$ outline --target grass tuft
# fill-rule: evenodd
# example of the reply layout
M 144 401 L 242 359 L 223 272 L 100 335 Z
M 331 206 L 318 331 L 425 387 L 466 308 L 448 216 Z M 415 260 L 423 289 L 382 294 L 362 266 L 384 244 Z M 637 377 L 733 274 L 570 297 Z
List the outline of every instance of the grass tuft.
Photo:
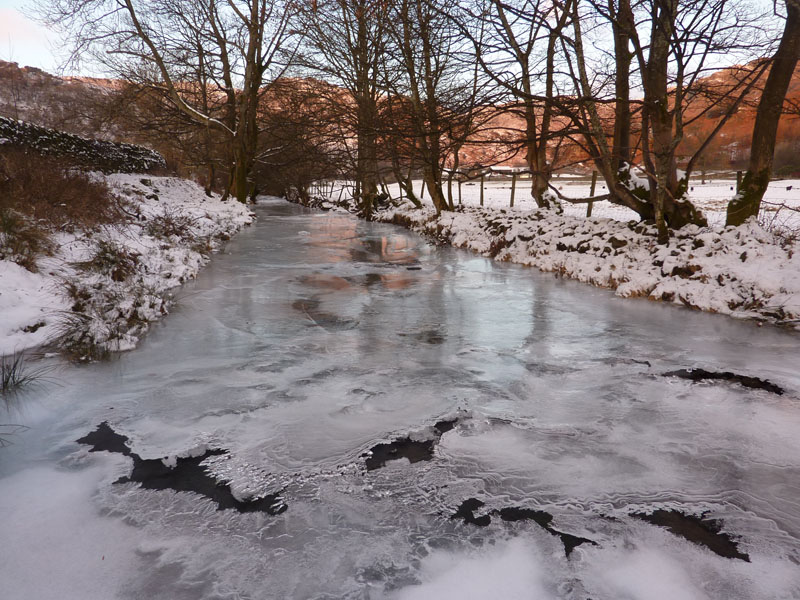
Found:
M 50 369 L 46 368 L 30 369 L 26 363 L 26 358 L 24 353 L 20 352 L 9 355 L 0 356 L 0 395 L 7 400 L 13 395 L 25 388 L 41 382 L 45 379 L 45 375 Z

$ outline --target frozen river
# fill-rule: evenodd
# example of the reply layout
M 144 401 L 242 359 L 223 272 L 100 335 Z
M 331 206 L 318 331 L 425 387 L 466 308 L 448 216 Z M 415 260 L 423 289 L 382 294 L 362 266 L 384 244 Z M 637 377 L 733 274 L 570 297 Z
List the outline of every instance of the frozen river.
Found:
M 182 289 L 179 305 L 135 350 L 109 362 L 62 369 L 58 383 L 30 391 L 0 419 L 30 426 L 0 450 L 0 597 L 8 600 L 83 599 L 450 598 L 610 600 L 795 599 L 800 596 L 800 342 L 798 334 L 644 301 L 618 299 L 609 292 L 449 248 L 434 247 L 407 231 L 267 200 L 258 208 L 259 222 L 239 235 L 194 282 Z M 663 375 L 692 368 L 750 377 L 736 382 Z

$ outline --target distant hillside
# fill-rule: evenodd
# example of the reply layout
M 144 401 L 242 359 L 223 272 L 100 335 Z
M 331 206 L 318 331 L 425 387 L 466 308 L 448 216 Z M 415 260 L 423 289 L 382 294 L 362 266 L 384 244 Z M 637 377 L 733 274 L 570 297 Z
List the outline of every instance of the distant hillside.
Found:
M 685 118 L 685 140 L 678 150 L 679 157 L 694 153 L 701 142 L 713 129 L 732 101 L 723 97 L 739 80 L 747 81 L 745 73 L 751 73 L 753 64 L 719 71 L 697 82 L 707 91 L 707 97 L 695 96 Z M 704 158 L 698 165 L 698 169 L 742 169 L 746 167 L 761 87 L 766 78 L 766 71 L 704 153 Z M 463 164 L 498 164 L 506 166 L 525 166 L 525 149 L 510 153 L 502 147 L 484 143 L 486 138 L 493 135 L 512 140 L 522 138 L 525 127 L 523 117 L 511 107 L 485 110 L 496 110 L 498 114 L 489 116 L 487 123 L 492 131 L 475 137 L 476 144 L 466 146 L 461 153 Z M 779 177 L 800 174 L 800 67 L 797 68 L 787 95 L 784 116 L 781 121 L 776 146 L 774 171 Z M 557 164 L 573 165 L 589 157 L 574 144 L 562 145 Z M 601 114 L 606 114 L 610 121 L 613 116 L 613 105 L 600 106 Z M 564 120 L 556 118 L 553 127 L 557 129 L 565 124 Z
M 768 69 L 762 75 L 728 123 L 723 128 L 705 153 L 705 165 L 711 168 L 725 167 L 738 168 L 746 167 L 760 94 L 768 73 Z M 800 175 L 800 67 L 798 67 L 790 84 L 784 107 L 785 112 L 779 127 L 775 153 L 774 173 L 779 176 Z M 693 121 L 687 121 L 686 140 L 683 150 L 689 150 L 694 143 L 713 129 L 717 119 L 730 105 L 731 100 L 723 99 L 717 103 L 703 99 L 695 105 L 689 115 L 698 117 Z M 717 72 L 701 81 L 711 90 L 722 93 L 739 81 L 749 81 L 744 74 L 756 66 L 757 62 L 741 67 L 734 67 Z M 699 114 L 707 109 L 704 115 Z
M 153 130 L 158 110 L 117 95 L 126 85 L 116 80 L 54 76 L 38 69 L 0 61 L 0 115 L 88 137 L 113 141 L 128 141 L 153 145 L 164 155 L 172 168 L 182 168 L 193 162 L 185 157 L 193 145 L 176 143 L 185 137 Z M 521 116 L 508 108 L 486 107 L 484 115 L 491 129 L 461 148 L 461 165 L 498 164 L 508 166 L 524 166 L 524 149 L 522 145 L 524 122 Z M 758 84 L 707 150 L 698 169 L 741 169 L 746 166 L 759 92 Z M 800 174 L 800 67 L 788 92 L 787 111 L 779 129 L 775 160 L 775 173 L 779 176 Z M 688 115 L 684 142 L 679 149 L 679 154 L 690 154 L 713 127 L 729 101 L 697 97 Z M 747 67 L 734 67 L 716 72 L 700 81 L 714 97 L 741 78 Z M 347 96 L 345 92 L 328 83 L 312 80 L 286 79 L 283 84 L 296 91 L 314 88 L 320 97 Z M 561 149 L 558 164 L 569 165 L 585 162 L 588 157 L 574 144 L 565 144 Z M 286 90 L 279 85 L 264 101 L 272 108 L 279 103 Z M 129 119 L 141 108 L 147 118 Z M 501 144 L 487 143 L 487 138 L 509 140 Z M 602 109 L 610 112 L 613 108 L 606 106 Z M 114 98 L 122 98 L 115 106 Z
M 62 131 L 100 139 L 115 140 L 115 128 L 99 109 L 109 96 L 120 89 L 120 83 L 113 80 L 54 76 L 34 67 L 20 67 L 16 63 L 0 61 L 0 116 L 22 120 Z

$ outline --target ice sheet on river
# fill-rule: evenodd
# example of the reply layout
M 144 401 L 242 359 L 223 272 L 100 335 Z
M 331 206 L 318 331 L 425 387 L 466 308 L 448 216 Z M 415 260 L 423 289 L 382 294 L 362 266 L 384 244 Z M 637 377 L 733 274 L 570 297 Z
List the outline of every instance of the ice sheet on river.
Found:
M 185 292 L 182 303 L 136 350 L 116 361 L 64 371 L 63 386 L 33 391 L 9 419 L 33 427 L 0 452 L 0 513 L 6 516 L 0 562 L 4 598 L 471 598 L 603 600 L 800 598 L 800 379 L 796 367 L 800 341 L 795 334 L 661 305 L 613 298 L 610 293 L 427 243 L 406 231 L 271 201 L 260 207 L 258 225 L 240 235 Z M 185 491 L 143 488 L 135 481 L 117 482 L 131 475 L 132 455 L 170 468 L 188 457 L 208 456 L 199 464 L 240 502 L 278 493 L 288 508 L 279 514 L 223 509 L 209 497 Z M 640 517 L 654 511 L 700 518 L 718 525 L 743 558 L 724 558 L 710 546 Z M 687 380 L 665 374 L 692 367 L 768 380 L 786 391 L 781 395 L 726 380 Z M 76 443 L 103 423 L 128 440 L 114 452 L 90 452 L 91 445 Z M 475 499 L 473 517 L 489 516 L 479 526 L 453 516 L 467 499 Z M 566 553 L 563 534 L 587 540 Z

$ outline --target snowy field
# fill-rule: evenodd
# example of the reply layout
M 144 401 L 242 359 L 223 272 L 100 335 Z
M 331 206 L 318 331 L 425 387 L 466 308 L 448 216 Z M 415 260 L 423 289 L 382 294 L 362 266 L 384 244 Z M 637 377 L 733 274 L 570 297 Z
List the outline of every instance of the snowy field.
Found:
M 59 232 L 55 237 L 57 248 L 54 255 L 40 257 L 36 274 L 8 260 L 0 261 L 0 356 L 38 347 L 54 340 L 68 331 L 71 336 L 83 336 L 83 341 L 113 350 L 127 350 L 134 346 L 149 324 L 166 313 L 170 304 L 170 290 L 195 276 L 211 252 L 253 219 L 251 211 L 235 201 L 221 203 L 218 196 L 208 197 L 198 184 L 177 178 L 117 174 L 105 177 L 113 192 L 123 198 L 131 218 L 117 227 L 107 226 L 95 231 Z M 72 309 L 79 299 L 82 307 L 79 315 Z M 88 263 L 99 264 L 100 270 L 87 268 Z
M 616 298 L 610 292 L 428 241 L 399 227 L 360 221 L 351 215 L 313 211 L 275 199 L 255 207 L 259 217 L 185 287 L 185 299 L 133 349 L 116 360 L 63 370 L 56 385 L 32 389 L 0 421 L 28 424 L 0 453 L 0 514 L 4 516 L 0 561 L 3 600 L 429 600 L 795 600 L 800 597 L 800 410 L 799 337 L 790 332 L 664 304 Z M 754 379 L 693 381 L 674 373 L 685 368 L 734 373 Z
M 781 180 L 772 182 L 765 197 L 761 218 L 761 222 L 800 231 L 800 180 Z M 691 180 L 690 197 L 706 216 L 711 226 L 724 226 L 727 203 L 735 194 L 735 180 L 727 179 L 702 179 L 698 177 Z M 484 206 L 496 208 L 510 208 L 511 180 L 486 179 L 484 186 Z M 589 198 L 590 178 L 564 175 L 555 178 L 553 184 L 565 196 L 575 198 Z M 608 218 L 624 221 L 640 219 L 636 213 L 625 207 L 602 201 L 593 204 L 592 216 Z M 536 206 L 530 195 L 530 180 L 517 179 L 515 193 L 515 208 L 519 210 L 531 210 Z M 461 184 L 461 203 L 468 206 L 480 206 L 480 180 Z M 565 213 L 574 216 L 586 216 L 586 204 L 572 204 L 564 202 Z M 399 187 L 395 184 L 389 184 L 389 191 L 393 198 L 399 198 Z M 597 181 L 595 195 L 601 195 L 607 192 L 602 181 Z M 459 202 L 458 185 L 453 183 L 453 196 L 455 204 Z M 422 181 L 418 180 L 413 183 L 418 196 L 422 190 Z M 336 183 L 333 197 L 338 197 L 342 183 Z M 422 200 L 430 202 L 429 194 L 425 194 Z M 446 184 L 444 190 L 447 195 Z

